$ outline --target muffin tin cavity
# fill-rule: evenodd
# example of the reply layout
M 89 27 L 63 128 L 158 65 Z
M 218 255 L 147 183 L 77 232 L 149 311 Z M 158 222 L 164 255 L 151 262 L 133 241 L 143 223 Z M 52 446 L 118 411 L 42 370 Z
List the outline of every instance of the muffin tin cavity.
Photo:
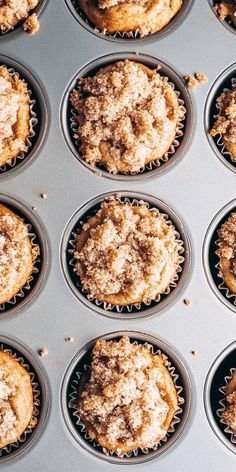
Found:
M 45 234 L 45 230 L 41 226 L 34 214 L 26 207 L 21 203 L 17 201 L 12 197 L 0 194 L 0 203 L 6 206 L 22 219 L 27 226 L 32 245 L 33 246 L 37 245 L 41 251 L 34 263 L 34 267 L 31 278 L 18 294 L 9 301 L 4 304 L 0 305 L 0 320 L 14 314 L 24 307 L 28 303 L 32 301 L 38 293 L 42 286 L 45 279 L 48 265 L 48 246 Z
M 18 441 L 3 448 L 0 448 L 0 464 L 4 464 L 20 458 L 24 454 L 28 452 L 36 443 L 39 439 L 45 427 L 49 414 L 51 403 L 51 399 L 49 385 L 46 373 L 30 351 L 16 340 L 5 336 L 0 336 L 0 349 L 10 354 L 22 364 L 30 374 L 33 389 L 34 407 L 33 417 L 37 420 L 37 423 L 31 432 L 24 432 Z
M 204 125 L 207 138 L 210 145 L 216 155 L 221 161 L 224 164 L 231 170 L 236 173 L 236 161 L 232 161 L 231 155 L 226 149 L 219 135 L 215 137 L 210 136 L 209 132 L 214 124 L 215 120 L 219 113 L 220 108 L 216 106 L 216 100 L 224 91 L 231 90 L 232 86 L 236 85 L 236 63 L 234 63 L 220 74 L 220 76 L 216 79 L 211 88 L 207 97 L 205 106 L 204 115 Z
M 214 11 L 214 8 L 217 4 L 224 3 L 224 0 L 208 0 L 210 7 L 219 21 L 231 32 L 235 34 L 236 34 L 236 28 L 233 24 L 232 20 L 229 18 L 224 19 L 226 20 L 221 20 L 219 17 L 218 13 Z
M 67 369 L 63 380 L 61 392 L 61 405 L 63 418 L 68 429 L 75 442 L 89 452 L 99 459 L 118 464 L 137 464 L 149 461 L 156 458 L 171 448 L 179 438 L 185 428 L 191 409 L 191 384 L 188 373 L 182 361 L 174 351 L 166 344 L 161 340 L 149 335 L 137 332 L 129 331 L 121 331 L 100 336 L 104 339 L 109 340 L 117 340 L 123 336 L 129 336 L 131 342 L 148 343 L 152 345 L 154 354 L 160 352 L 167 356 L 174 376 L 176 375 L 175 382 L 179 397 L 181 397 L 180 408 L 181 412 L 176 415 L 177 420 L 167 435 L 167 439 L 161 442 L 155 450 L 138 451 L 129 457 L 119 458 L 112 454 L 107 455 L 100 446 L 96 445 L 93 441 L 89 440 L 83 427 L 79 424 L 79 420 L 76 414 L 75 403 L 75 391 L 82 388 L 87 378 L 87 374 L 92 357 L 91 356 L 93 347 L 98 338 L 91 341 L 81 348 L 72 360 Z
M 219 411 L 218 410 L 222 408 L 221 401 L 226 397 L 222 391 L 226 384 L 226 378 L 231 376 L 230 370 L 235 367 L 236 347 L 236 343 L 235 341 L 227 347 L 221 352 L 212 365 L 209 371 L 205 382 L 204 393 L 204 399 L 205 411 L 211 428 L 224 445 L 236 455 L 236 446 L 235 442 L 232 442 L 232 435 L 226 431 L 226 426 L 222 421 L 219 415 Z
M 24 80 L 28 87 L 30 99 L 30 123 L 31 131 L 28 140 L 29 144 L 27 144 L 28 148 L 27 152 L 22 152 L 8 164 L 6 164 L 0 168 L 0 178 L 9 177 L 9 174 L 13 175 L 24 169 L 38 155 L 41 150 L 46 138 L 47 129 L 49 123 L 47 105 L 43 90 L 37 81 L 33 76 L 30 71 L 21 64 L 14 60 L 4 55 L 0 55 L 0 66 L 6 66 L 11 74 L 18 74 L 20 79 Z
M 24 20 L 20 21 L 13 29 L 7 30 L 4 32 L 0 32 L 0 41 L 4 39 L 9 39 L 13 37 L 13 38 L 20 33 L 27 34 L 23 29 L 23 25 L 26 20 L 25 18 Z M 33 14 L 34 13 L 36 13 L 38 17 L 40 16 L 44 9 L 48 0 L 40 0 L 37 6 L 32 10 L 30 12 L 29 16 Z
M 144 54 L 126 53 L 121 52 L 103 56 L 93 61 L 80 70 L 72 79 L 67 88 L 62 99 L 61 108 L 61 127 L 64 138 L 70 150 L 78 160 L 82 164 L 97 175 L 120 181 L 140 181 L 147 178 L 156 176 L 168 170 L 173 166 L 178 163 L 186 152 L 191 142 L 195 121 L 194 105 L 192 99 L 181 78 L 171 67 L 155 58 Z M 126 59 L 141 63 L 152 69 L 160 67 L 158 71 L 162 76 L 166 76 L 172 84 L 177 93 L 179 92 L 179 105 L 186 110 L 184 119 L 179 122 L 175 140 L 163 159 L 158 162 L 154 161 L 151 165 L 149 163 L 142 172 L 135 174 L 121 174 L 119 173 L 115 175 L 108 172 L 105 167 L 101 165 L 93 166 L 88 164 L 80 154 L 79 148 L 80 144 L 74 136 L 77 125 L 75 118 L 75 112 L 70 101 L 70 96 L 72 91 L 76 86 L 78 79 L 82 77 L 93 76 L 101 68 L 118 61 Z
M 152 40 L 155 41 L 161 38 L 174 31 L 177 27 L 181 25 L 188 13 L 193 2 L 192 0 L 185 0 L 182 7 L 172 20 L 166 26 L 156 33 L 150 34 L 144 37 L 140 37 L 140 35 L 136 34 L 128 36 L 127 34 L 121 33 L 108 34 L 102 33 L 89 21 L 85 14 L 80 7 L 79 0 L 65 0 L 67 6 L 77 22 L 91 33 L 103 39 L 118 42 L 122 42 L 131 43 L 135 42 L 142 43 Z
M 70 220 L 63 234 L 61 246 L 61 263 L 63 272 L 66 280 L 73 294 L 84 304 L 89 308 L 98 313 L 111 318 L 128 319 L 142 318 L 159 312 L 176 299 L 187 282 L 190 273 L 191 259 L 191 246 L 188 234 L 181 220 L 171 208 L 167 204 L 160 200 L 151 196 L 144 194 L 132 192 L 112 192 L 101 195 L 91 200 L 79 209 Z M 78 276 L 74 271 L 74 263 L 73 254 L 75 243 L 76 234 L 81 230 L 83 224 L 93 215 L 98 211 L 102 203 L 106 197 L 118 194 L 121 202 L 128 202 L 137 204 L 141 201 L 146 203 L 149 208 L 156 208 L 164 215 L 167 222 L 172 222 L 176 230 L 176 238 L 182 242 L 182 248 L 180 254 L 184 259 L 177 271 L 177 276 L 174 283 L 169 286 L 165 293 L 159 299 L 148 304 L 141 303 L 139 308 L 134 305 L 119 307 L 101 303 L 96 300 L 91 300 L 80 284 Z
M 205 236 L 203 247 L 203 263 L 206 276 L 209 284 L 211 288 L 218 298 L 229 308 L 236 313 L 236 295 L 231 294 L 228 289 L 225 285 L 223 279 L 219 275 L 219 256 L 217 256 L 216 252 L 218 248 L 217 242 L 218 238 L 218 231 L 223 223 L 227 220 L 231 213 L 236 212 L 236 200 L 232 200 L 219 211 L 214 218 L 211 223 L 209 227 Z

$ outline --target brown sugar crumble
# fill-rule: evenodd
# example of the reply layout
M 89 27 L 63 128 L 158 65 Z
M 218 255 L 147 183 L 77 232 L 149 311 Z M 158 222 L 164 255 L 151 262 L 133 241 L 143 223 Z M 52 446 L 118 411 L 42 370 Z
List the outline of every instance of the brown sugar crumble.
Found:
M 190 299 L 186 298 L 184 300 L 184 304 L 187 305 L 191 305 L 191 303 L 192 303 Z
M 222 225 L 218 233 L 219 237 L 219 241 L 218 245 L 219 249 L 217 251 L 218 256 L 227 259 L 229 266 L 229 271 L 236 277 L 236 213 L 232 213 L 226 221 Z
M 222 413 L 221 415 L 224 420 L 227 424 L 234 432 L 235 436 L 236 434 L 236 391 L 235 391 L 228 395 L 227 395 L 226 399 L 228 404 L 226 408 Z
M 217 98 L 216 102 L 217 106 L 220 110 L 220 112 L 210 131 L 210 136 L 214 137 L 221 134 L 224 145 L 231 154 L 232 159 L 236 161 L 236 87 L 233 86 L 231 90 L 223 93 Z
M 198 87 L 200 85 L 204 84 L 208 81 L 207 77 L 204 73 L 200 72 L 196 73 L 195 72 L 194 76 L 190 75 L 186 75 L 184 78 L 186 82 L 187 87 L 190 89 L 194 89 Z
M 30 35 L 32 35 L 36 34 L 39 30 L 40 26 L 37 15 L 36 13 L 31 14 L 24 23 L 23 25 L 23 29 Z
M 27 19 L 30 13 L 38 4 L 40 0 L 0 0 L 0 30 L 3 32 L 13 29 L 16 25 L 22 21 Z
M 40 357 L 46 357 L 47 356 L 49 351 L 48 350 L 47 348 L 43 348 L 38 351 Z
M 218 16 L 221 21 L 227 20 L 231 20 L 233 24 L 233 26 L 236 26 L 236 4 L 234 0 L 226 0 L 226 1 L 218 3 L 213 7 Z

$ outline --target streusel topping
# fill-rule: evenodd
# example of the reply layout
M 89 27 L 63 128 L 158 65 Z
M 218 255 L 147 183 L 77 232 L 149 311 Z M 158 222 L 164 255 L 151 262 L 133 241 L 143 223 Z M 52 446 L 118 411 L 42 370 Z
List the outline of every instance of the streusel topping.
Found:
M 0 30 L 4 31 L 12 29 L 22 20 L 27 18 L 31 10 L 35 8 L 38 4 L 40 0 L 0 0 Z
M 85 289 L 94 297 L 100 299 L 112 294 L 121 294 L 130 300 L 136 300 L 145 301 L 155 299 L 158 293 L 164 291 L 173 279 L 180 260 L 179 252 L 180 246 L 176 238 L 174 226 L 168 224 L 158 210 L 150 211 L 144 203 L 139 206 L 121 203 L 118 199 L 114 198 L 104 202 L 95 217 L 97 224 L 91 226 L 89 221 L 83 226 L 84 231 L 89 231 L 89 236 L 82 248 L 79 248 L 77 244 L 74 256 L 76 263 L 75 269 L 79 276 Z
M 222 417 L 231 429 L 235 431 L 235 435 L 236 433 L 236 391 L 232 392 L 234 393 L 229 394 L 226 398 L 228 405 L 221 415 Z
M 108 341 L 101 339 L 97 341 L 93 350 L 93 358 L 91 366 L 91 375 L 81 395 L 79 402 L 79 412 L 83 421 L 90 425 L 95 431 L 96 440 L 104 446 L 108 442 L 111 448 L 121 455 L 123 450 L 118 445 L 122 443 L 131 450 L 140 447 L 154 447 L 167 433 L 163 425 L 169 409 L 168 403 L 163 399 L 164 393 L 157 385 L 165 385 L 163 373 L 159 366 L 155 361 L 156 356 L 152 353 L 150 345 L 131 343 L 128 337 L 123 337 L 118 341 Z M 90 432 L 91 438 L 94 433 Z
M 110 8 L 116 5 L 118 5 L 124 3 L 134 3 L 139 5 L 144 6 L 149 3 L 150 3 L 150 0 L 98 0 L 98 5 L 100 9 Z M 164 0 L 161 0 L 160 3 L 160 12 L 163 7 L 164 3 Z M 168 0 L 167 3 L 171 4 L 170 3 L 170 0 Z M 166 4 L 166 0 L 165 0 L 165 2 Z
M 226 258 L 229 262 L 230 266 L 229 270 L 236 276 L 236 213 L 232 213 L 225 223 L 223 223 L 219 231 L 219 245 L 218 243 L 219 248 L 217 252 L 218 256 Z
M 236 25 L 236 4 L 235 0 L 226 0 L 225 2 L 221 2 L 215 5 L 214 8 L 220 19 L 220 20 L 224 21 L 226 19 L 230 19 L 233 23 L 235 27 Z
M 163 157 L 157 154 L 163 149 L 163 154 L 168 151 L 170 136 L 173 143 L 176 132 L 176 117 L 184 116 L 178 104 L 177 97 L 175 103 L 171 103 L 170 94 L 174 92 L 167 80 L 155 71 L 151 76 L 134 61 L 125 60 L 113 64 L 98 71 L 95 76 L 78 79 L 77 88 L 72 91 L 71 101 L 78 114 L 78 130 L 75 136 L 80 139 L 82 156 L 91 165 L 104 164 L 108 171 L 115 174 L 119 172 L 138 172 L 145 167 L 146 162 Z
M 236 89 L 234 88 L 229 92 L 224 92 L 217 98 L 216 102 L 220 109 L 220 114 L 216 120 L 209 134 L 214 137 L 219 134 L 223 137 L 224 141 L 228 141 L 229 143 L 236 144 Z
M 15 424 L 17 418 L 15 413 L 11 405 L 11 397 L 15 395 L 16 391 L 11 378 L 6 378 L 4 368 L 0 370 L 0 435 L 1 441 L 4 441 L 5 439 L 14 438 L 16 433 Z

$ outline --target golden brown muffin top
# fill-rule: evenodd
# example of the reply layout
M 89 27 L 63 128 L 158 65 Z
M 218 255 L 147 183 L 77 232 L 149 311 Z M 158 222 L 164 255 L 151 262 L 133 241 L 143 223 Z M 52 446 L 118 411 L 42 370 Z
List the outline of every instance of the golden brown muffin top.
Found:
M 0 29 L 3 31 L 12 29 L 22 20 L 26 19 L 28 16 L 30 11 L 35 8 L 38 4 L 40 0 L 0 0 Z
M 222 413 L 222 417 L 230 428 L 236 433 L 236 391 L 234 391 L 234 392 L 228 395 L 227 396 L 226 398 L 228 405 L 224 411 Z
M 219 245 L 218 243 L 219 248 L 217 252 L 218 255 L 227 259 L 230 263 L 230 270 L 236 277 L 236 213 L 232 213 L 226 221 L 222 225 L 219 231 Z
M 210 132 L 211 136 L 215 136 L 221 134 L 225 140 L 233 144 L 236 144 L 236 89 L 234 88 L 228 92 L 224 92 L 217 98 L 216 102 L 220 109 L 220 113 L 215 122 Z
M 80 78 L 76 89 L 73 90 L 71 97 L 72 104 L 78 113 L 78 136 L 82 144 L 81 149 L 84 160 L 93 165 L 105 162 L 108 171 L 115 174 L 119 172 L 139 172 L 150 160 L 150 154 L 154 159 L 160 148 L 167 152 L 176 134 L 176 122 L 180 117 L 182 112 L 179 107 L 177 97 L 166 78 L 161 76 L 157 71 L 153 71 L 133 61 L 123 60 L 101 69 L 92 77 Z
M 91 366 L 91 376 L 82 393 L 79 403 L 79 412 L 89 431 L 90 436 L 95 438 L 99 444 L 122 455 L 124 451 L 133 450 L 139 447 L 154 447 L 166 434 L 166 429 L 163 425 L 169 410 L 168 399 L 165 400 L 165 384 L 167 380 L 163 372 L 163 357 L 152 354 L 152 346 L 133 343 L 126 336 L 117 341 L 108 341 L 101 339 L 97 341 L 93 350 L 93 360 Z M 169 376 L 168 382 L 174 383 Z M 176 408 L 177 406 L 177 398 L 175 393 Z
M 16 432 L 15 423 L 17 418 L 9 400 L 13 396 L 14 396 L 16 391 L 16 387 L 14 383 L 14 377 L 4 378 L 5 371 L 4 367 L 0 365 L 0 433 L 1 441 L 5 441 L 7 439 L 14 439 Z

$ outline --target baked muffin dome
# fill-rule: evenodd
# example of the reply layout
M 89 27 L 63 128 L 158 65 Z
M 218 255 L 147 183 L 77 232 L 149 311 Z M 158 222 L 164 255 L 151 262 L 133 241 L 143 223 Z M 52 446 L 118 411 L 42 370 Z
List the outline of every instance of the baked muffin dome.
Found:
M 30 100 L 27 88 L 27 86 L 23 80 L 19 79 L 19 77 L 10 75 L 8 69 L 4 66 L 0 66 L 0 121 L 1 125 L 0 132 L 0 167 L 9 162 L 21 152 L 27 150 L 26 141 L 29 135 L 30 105 Z
M 227 150 L 231 155 L 232 160 L 236 161 L 236 87 L 234 87 L 228 92 L 224 92 L 217 98 L 216 103 L 220 109 L 220 113 L 215 121 L 211 130 L 210 131 L 210 135 L 214 137 L 222 135 L 220 136 Z
M 40 0 L 0 0 L 0 29 L 2 32 L 7 31 L 12 29 L 16 26 L 23 20 L 27 19 L 30 13 L 38 4 Z
M 165 358 L 160 355 L 153 355 L 151 345 L 131 343 L 128 337 L 123 337 L 118 341 L 107 341 L 103 339 L 98 340 L 94 346 L 90 377 L 80 394 L 78 410 L 81 418 L 91 439 L 93 439 L 102 447 L 121 456 L 140 448 L 153 448 L 165 437 L 178 407 L 178 398 L 173 380 L 168 370 L 165 366 Z
M 9 209 L 3 205 L 0 204 L 0 304 L 6 303 L 24 287 L 32 273 L 34 261 L 38 254 L 38 246 L 32 247 L 31 241 L 29 236 L 27 227 L 20 218 Z
M 217 255 L 219 256 L 220 261 L 219 263 L 220 271 L 219 275 L 223 278 L 225 285 L 227 286 L 231 293 L 236 294 L 236 213 L 232 213 L 228 218 L 222 225 L 219 231 L 219 235 Z
M 97 0 L 79 0 L 79 5 L 93 25 L 102 32 L 107 33 L 117 33 L 115 32 L 125 33 L 129 35 L 138 33 L 143 36 L 157 32 L 167 25 L 178 12 L 181 8 L 183 4 L 183 0 Z
M 227 401 L 226 407 L 224 411 L 222 411 L 221 416 L 232 431 L 235 436 L 236 436 L 236 371 L 234 371 L 232 376 L 226 388 L 225 387 L 226 403 Z
M 30 376 L 24 367 L 13 357 L 10 354 L 0 351 L 0 449 L 18 440 L 29 424 L 32 418 L 33 412 L 33 394 Z
M 92 77 L 79 78 L 77 87 L 72 91 L 71 102 L 77 113 L 78 129 L 75 136 L 81 143 L 80 151 L 84 160 L 91 165 L 104 165 L 110 173 L 116 174 L 137 173 L 152 161 L 161 160 L 168 151 L 175 138 L 179 122 L 183 117 L 183 111 L 179 104 L 177 94 L 169 83 L 167 78 L 160 75 L 156 70 L 152 70 L 140 63 L 128 60 L 123 60 L 107 66 L 101 69 Z
M 181 247 L 176 238 L 175 227 L 167 224 L 165 218 L 156 210 L 149 210 L 145 204 L 137 205 L 131 205 L 131 203 L 121 203 L 117 197 L 113 196 L 103 203 L 97 213 L 88 219 L 81 232 L 77 235 L 74 255 L 76 272 L 84 289 L 97 300 L 120 306 L 150 301 L 156 299 L 158 295 L 164 292 L 175 279 L 181 259 L 179 252 Z

